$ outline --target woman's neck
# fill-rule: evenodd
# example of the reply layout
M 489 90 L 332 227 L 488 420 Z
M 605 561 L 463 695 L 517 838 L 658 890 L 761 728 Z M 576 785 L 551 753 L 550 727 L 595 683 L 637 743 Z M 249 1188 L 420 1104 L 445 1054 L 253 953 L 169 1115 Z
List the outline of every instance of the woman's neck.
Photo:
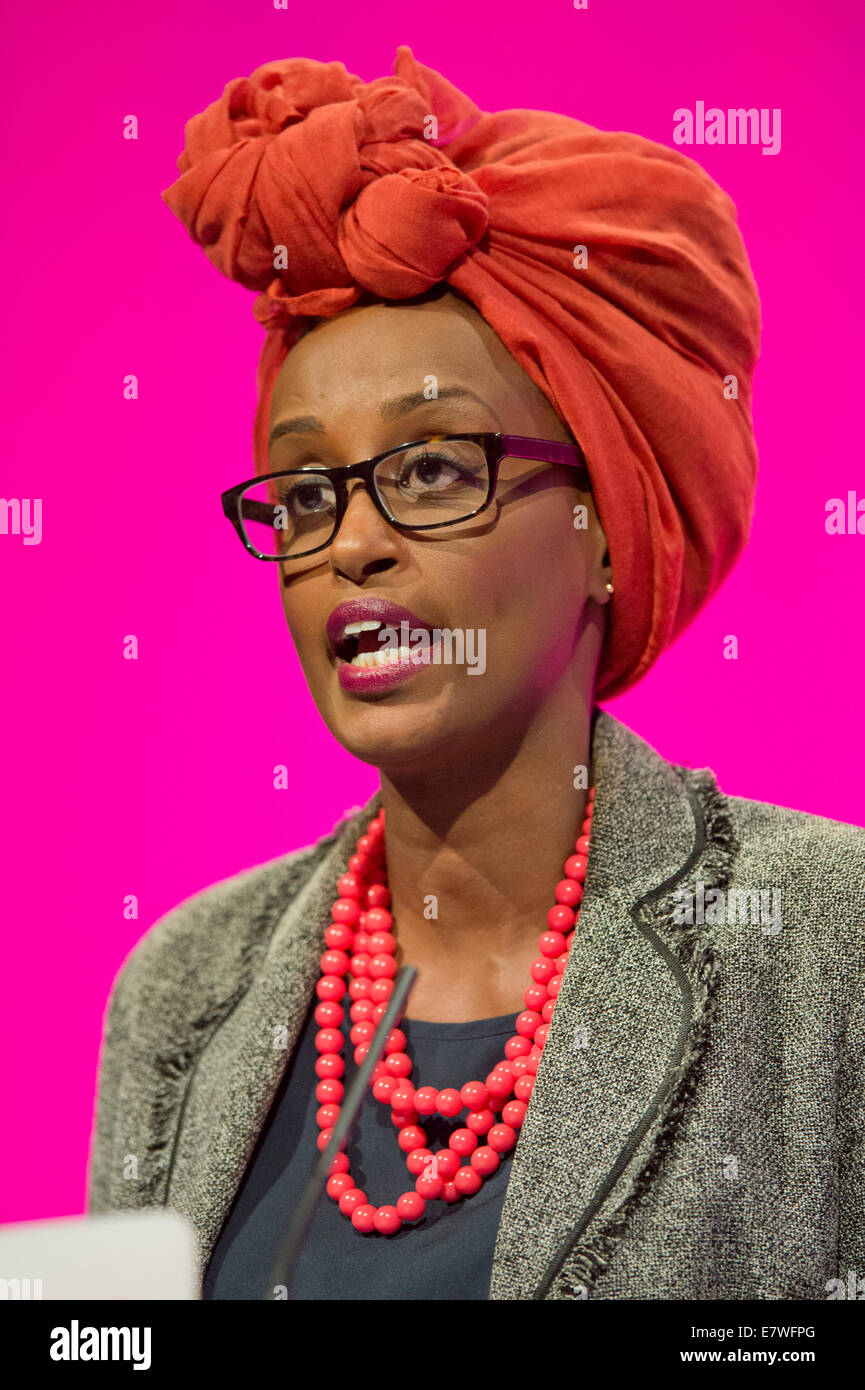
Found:
M 406 1008 L 406 1017 L 453 1022 L 522 1010 L 522 993 L 530 982 L 529 971 L 565 861 L 581 828 L 591 776 L 591 711 L 570 706 L 566 731 L 545 719 L 528 730 L 516 749 L 465 769 L 442 767 L 420 779 L 382 776 L 382 802 L 385 812 L 386 861 L 399 964 L 415 965 L 419 973 Z

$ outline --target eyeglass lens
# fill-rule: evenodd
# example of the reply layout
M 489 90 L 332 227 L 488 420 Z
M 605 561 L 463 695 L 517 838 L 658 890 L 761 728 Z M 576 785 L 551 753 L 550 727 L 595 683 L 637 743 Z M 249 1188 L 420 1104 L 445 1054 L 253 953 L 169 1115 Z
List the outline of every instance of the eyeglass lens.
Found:
M 381 501 L 394 520 L 408 527 L 457 522 L 476 512 L 484 504 L 489 484 L 489 467 L 483 447 L 472 440 L 451 440 L 422 443 L 386 457 L 375 467 L 374 480 Z M 326 476 L 311 470 L 253 483 L 240 496 L 240 514 L 247 539 L 260 554 L 276 559 L 300 556 L 329 543 L 335 531 L 336 491 Z

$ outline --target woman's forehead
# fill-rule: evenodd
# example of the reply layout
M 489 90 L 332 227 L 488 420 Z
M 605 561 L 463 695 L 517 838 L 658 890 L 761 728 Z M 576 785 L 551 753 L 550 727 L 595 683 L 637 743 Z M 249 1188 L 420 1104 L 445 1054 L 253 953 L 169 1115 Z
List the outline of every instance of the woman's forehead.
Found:
M 352 306 L 336 315 L 307 321 L 280 367 L 272 399 L 275 405 L 287 390 L 316 395 L 329 387 L 324 372 L 351 373 L 360 383 L 377 377 L 391 385 L 404 378 L 414 380 L 447 375 L 449 380 L 479 376 L 491 383 L 497 378 L 511 387 L 529 379 L 479 311 L 458 296 L 439 293 L 408 301 L 380 301 Z

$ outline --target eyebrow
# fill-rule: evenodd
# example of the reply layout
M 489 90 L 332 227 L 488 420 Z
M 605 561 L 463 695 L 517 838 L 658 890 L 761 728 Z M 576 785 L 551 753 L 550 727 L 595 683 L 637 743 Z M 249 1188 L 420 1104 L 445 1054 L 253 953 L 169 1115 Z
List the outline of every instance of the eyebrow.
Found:
M 457 402 L 472 399 L 480 403 L 498 420 L 496 413 L 485 400 L 469 388 L 459 386 L 443 387 L 434 398 L 426 396 L 423 391 L 411 392 L 381 403 L 380 413 L 383 420 L 393 420 L 425 404 L 435 404 L 445 401 Z M 327 433 L 323 424 L 316 416 L 303 416 L 281 421 L 275 425 L 270 434 L 268 442 L 269 447 L 284 436 L 305 433 L 322 434 Z

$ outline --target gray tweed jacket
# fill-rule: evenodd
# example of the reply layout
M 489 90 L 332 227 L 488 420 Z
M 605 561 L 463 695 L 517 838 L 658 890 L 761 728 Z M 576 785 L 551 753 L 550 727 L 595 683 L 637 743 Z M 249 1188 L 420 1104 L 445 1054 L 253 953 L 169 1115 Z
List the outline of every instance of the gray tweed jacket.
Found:
M 489 1299 L 828 1299 L 841 1281 L 865 1276 L 865 829 L 721 793 L 712 772 L 673 765 L 605 711 L 597 711 L 592 744 L 596 789 L 591 858 L 579 926 L 511 1169 L 495 1247 Z M 107 1009 L 89 1179 L 91 1212 L 168 1205 L 185 1215 L 199 1231 L 203 1275 L 312 1000 L 334 888 L 361 827 L 380 805 L 380 794 L 315 844 L 225 880 L 181 903 L 146 933 L 118 973 Z M 272 1045 L 278 1024 L 287 1029 L 288 1050 Z

